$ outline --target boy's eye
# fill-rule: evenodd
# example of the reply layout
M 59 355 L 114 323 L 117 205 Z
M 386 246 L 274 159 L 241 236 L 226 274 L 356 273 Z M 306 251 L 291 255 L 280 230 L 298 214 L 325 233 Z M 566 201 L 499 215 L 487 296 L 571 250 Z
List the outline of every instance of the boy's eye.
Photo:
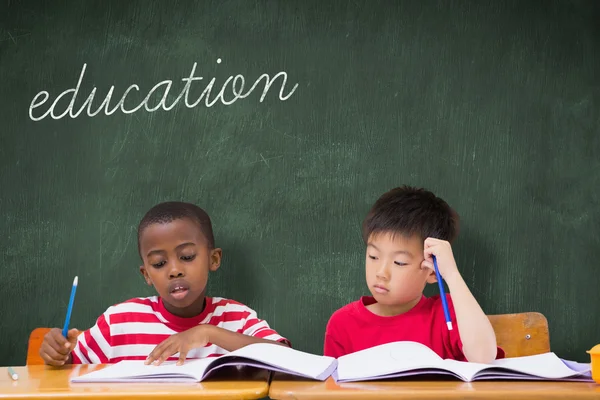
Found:
M 196 255 L 195 254 L 193 255 L 186 256 L 182 256 L 179 258 L 185 261 L 190 261 L 194 260 Z
M 399 266 L 405 266 L 409 264 L 403 262 L 397 261 L 396 261 L 393 263 Z
M 376 256 L 368 255 L 369 258 L 373 260 L 377 260 L 377 257 Z
M 160 262 L 152 264 L 151 265 L 156 268 L 159 268 L 165 265 L 166 263 L 166 261 L 160 261 Z

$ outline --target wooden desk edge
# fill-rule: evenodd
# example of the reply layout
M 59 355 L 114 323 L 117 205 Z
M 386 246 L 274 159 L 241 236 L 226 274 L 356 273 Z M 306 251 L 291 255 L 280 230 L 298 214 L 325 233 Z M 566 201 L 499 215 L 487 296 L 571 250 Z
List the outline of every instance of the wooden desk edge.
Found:
M 522 399 L 579 399 L 588 398 L 600 399 L 600 385 L 594 383 L 580 382 L 532 381 L 511 381 L 505 380 L 474 382 L 470 383 L 459 381 L 372 381 L 338 385 L 331 377 L 324 381 L 318 381 L 304 380 L 285 375 L 276 374 L 272 379 L 269 389 L 269 397 L 274 400 L 295 399 L 301 399 L 330 400 L 334 398 L 357 399 L 388 399 L 407 398 L 424 400 L 446 398 L 461 398 L 506 400 L 511 397 Z
M 268 396 L 270 376 L 269 371 L 253 369 L 220 371 L 215 374 L 215 381 L 211 379 L 194 384 L 162 383 L 147 383 L 141 382 L 132 384 L 110 383 L 71 383 L 69 377 L 77 370 L 87 371 L 90 365 L 79 366 L 73 365 L 55 368 L 42 365 L 12 367 L 19 375 L 19 380 L 13 381 L 9 376 L 7 367 L 0 367 L 0 399 L 45 399 L 49 398 L 70 400 L 101 399 L 128 399 L 170 398 L 185 399 L 190 398 L 207 400 L 212 399 L 259 399 Z M 96 365 L 90 368 L 104 368 L 106 365 Z

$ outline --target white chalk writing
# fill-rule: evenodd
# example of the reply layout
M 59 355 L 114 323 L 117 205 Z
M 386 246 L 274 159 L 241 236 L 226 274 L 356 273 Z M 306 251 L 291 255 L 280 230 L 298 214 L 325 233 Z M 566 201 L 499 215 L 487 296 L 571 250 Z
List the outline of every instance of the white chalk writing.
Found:
M 77 107 L 75 105 L 85 73 L 88 64 L 83 64 L 79 79 L 75 88 L 68 89 L 59 94 L 45 112 L 33 113 L 51 98 L 49 91 L 41 91 L 34 96 L 29 108 L 29 117 L 34 121 L 39 121 L 49 116 L 53 119 L 57 120 L 67 116 L 76 118 L 85 112 L 89 117 L 93 117 L 103 112 L 108 116 L 113 114 L 119 110 L 125 114 L 134 113 L 143 108 L 148 112 L 154 112 L 160 109 L 170 111 L 183 99 L 186 107 L 193 108 L 204 102 L 205 107 L 212 107 L 219 101 L 224 105 L 231 105 L 239 99 L 247 98 L 258 86 L 263 91 L 259 102 L 263 102 L 272 85 L 280 78 L 279 100 L 284 101 L 291 98 L 299 84 L 295 84 L 286 94 L 287 73 L 283 71 L 279 72 L 272 77 L 265 73 L 259 76 L 246 92 L 246 78 L 240 74 L 229 76 L 221 86 L 216 95 L 211 100 L 211 93 L 215 90 L 216 78 L 212 78 L 204 88 L 199 97 L 191 100 L 190 90 L 194 82 L 205 79 L 194 75 L 198 64 L 194 62 L 189 76 L 180 80 L 185 83 L 179 95 L 169 105 L 167 101 L 173 85 L 173 80 L 164 80 L 153 86 L 141 102 L 133 107 L 124 105 L 131 90 L 138 92 L 142 91 L 139 85 L 133 83 L 125 90 L 117 103 L 111 106 L 111 101 L 115 92 L 115 85 L 111 86 L 104 98 L 98 106 L 98 99 L 95 103 L 97 91 L 95 85 L 81 106 Z M 60 110 L 57 106 L 61 98 L 67 100 L 70 95 L 71 99 L 66 109 Z M 161 97 L 155 104 L 149 100 L 153 97 Z M 220 57 L 216 62 L 221 63 Z

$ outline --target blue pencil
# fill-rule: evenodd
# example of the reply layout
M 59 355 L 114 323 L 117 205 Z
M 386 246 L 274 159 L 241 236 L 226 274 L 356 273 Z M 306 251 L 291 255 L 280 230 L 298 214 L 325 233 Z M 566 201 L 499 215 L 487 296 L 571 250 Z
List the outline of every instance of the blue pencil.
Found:
M 438 269 L 437 260 L 435 255 L 432 255 L 433 259 L 434 267 L 438 284 L 444 312 L 447 326 L 449 331 L 453 329 L 453 328 L 451 319 L 447 303 L 444 287 L 441 275 Z
M 62 333 L 65 338 L 67 338 L 69 324 L 70 322 L 71 314 L 73 306 L 75 295 L 78 283 L 78 278 L 77 275 L 74 279 L 73 283 L 69 302 L 68 306 L 66 319 L 65 322 Z

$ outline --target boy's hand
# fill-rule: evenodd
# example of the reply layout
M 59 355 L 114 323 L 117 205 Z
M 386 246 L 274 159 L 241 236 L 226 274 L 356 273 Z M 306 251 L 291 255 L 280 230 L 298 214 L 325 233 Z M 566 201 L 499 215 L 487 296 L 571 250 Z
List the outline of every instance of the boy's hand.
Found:
M 179 352 L 179 360 L 177 361 L 177 365 L 183 365 L 188 352 L 193 349 L 203 347 L 210 342 L 209 333 L 211 326 L 204 325 L 200 325 L 171 336 L 155 347 L 153 351 L 149 355 L 145 362 L 146 366 L 152 363 L 155 365 L 159 365 L 165 361 L 171 356 Z
M 64 365 L 69 361 L 71 352 L 74 348 L 76 344 L 78 335 L 80 334 L 80 331 L 76 329 L 69 330 L 67 334 L 68 338 L 65 338 L 62 334 L 62 330 L 58 328 L 52 328 L 44 337 L 44 339 L 39 351 L 40 355 L 47 365 L 60 366 Z
M 442 277 L 446 280 L 451 280 L 454 276 L 459 275 L 459 272 L 455 261 L 450 243 L 446 241 L 433 238 L 427 238 L 424 243 L 424 260 L 421 265 L 422 268 L 429 268 L 434 270 L 433 255 L 435 255 L 437 260 L 438 269 Z

